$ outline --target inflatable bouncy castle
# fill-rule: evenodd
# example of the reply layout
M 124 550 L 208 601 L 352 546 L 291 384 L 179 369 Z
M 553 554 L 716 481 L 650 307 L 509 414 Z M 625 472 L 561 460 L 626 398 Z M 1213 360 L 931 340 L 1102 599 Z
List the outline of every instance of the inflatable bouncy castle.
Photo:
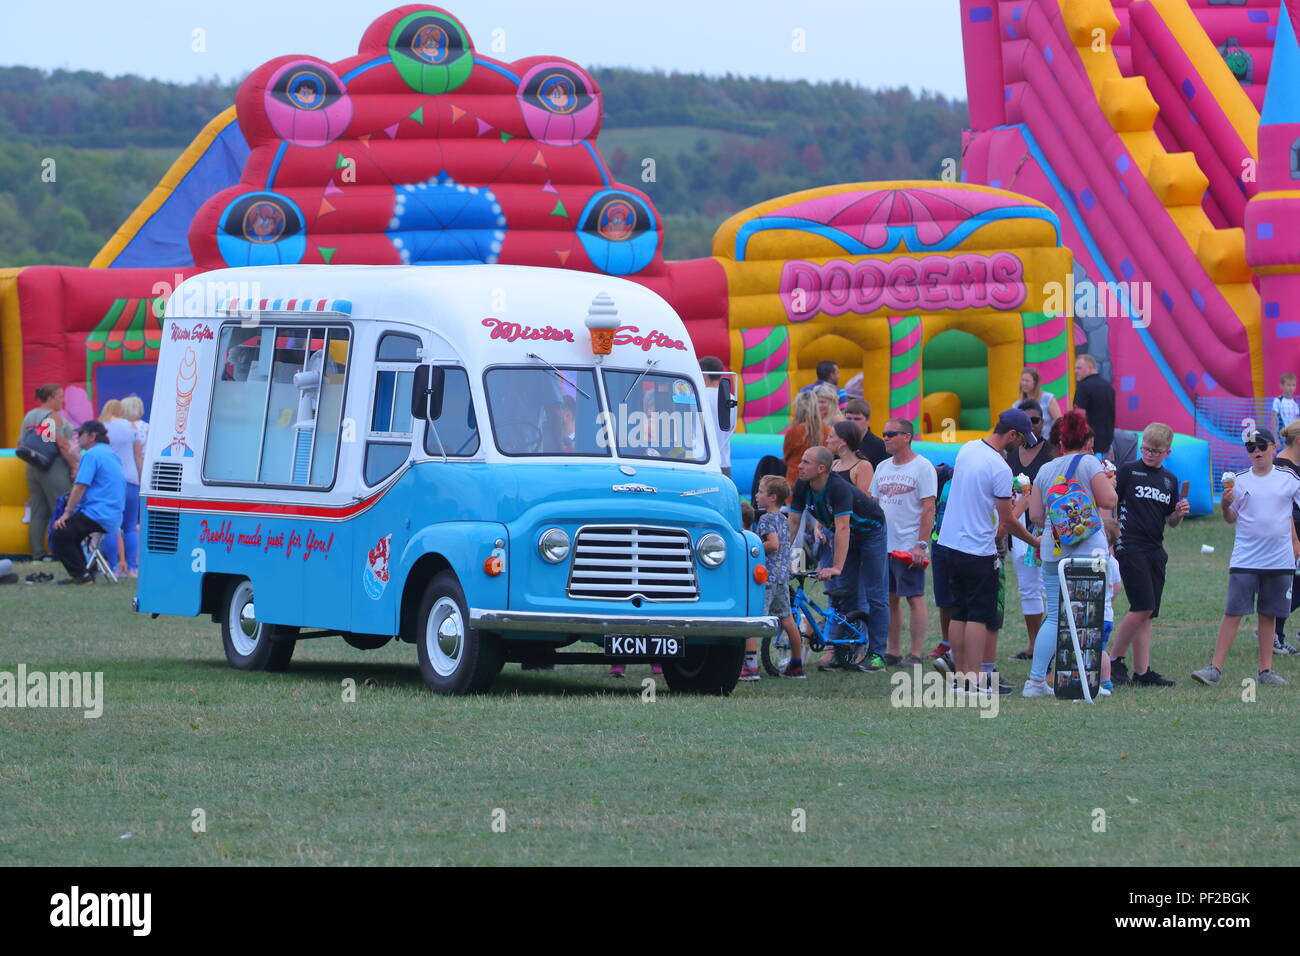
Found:
M 598 84 L 579 64 L 550 55 L 503 62 L 478 52 L 463 25 L 443 9 L 414 3 L 379 16 L 361 37 L 356 55 L 333 63 L 305 55 L 277 56 L 243 79 L 233 106 L 210 123 L 88 268 L 37 267 L 0 271 L 0 445 L 12 445 L 34 388 L 50 380 L 67 384 L 71 418 L 87 418 L 108 399 L 134 393 L 151 402 L 163 301 L 185 278 L 231 265 L 512 263 L 604 273 L 646 284 L 681 314 L 698 353 L 717 355 L 740 376 L 740 429 L 779 441 L 793 393 L 811 380 L 818 359 L 837 359 L 847 378 L 859 371 L 878 420 L 900 414 L 949 441 L 990 427 L 992 412 L 1011 404 L 1022 365 L 1039 368 L 1046 389 L 1067 398 L 1075 335 L 1113 368 L 1129 420 L 1162 414 L 1188 432 L 1190 393 L 1259 394 L 1266 342 L 1289 347 L 1295 218 L 1280 169 L 1261 154 L 1257 179 L 1233 199 L 1221 175 L 1201 206 L 1189 159 L 1166 151 L 1176 135 L 1205 134 L 1189 148 L 1230 160 L 1226 130 L 1245 131 L 1231 121 L 1196 106 L 1191 122 L 1153 120 L 1146 133 L 1100 126 L 1099 116 L 1139 127 L 1145 115 L 1125 71 L 1148 61 L 1135 38 L 1146 5 L 1083 0 L 963 3 L 974 129 L 966 143 L 964 182 L 848 183 L 768 200 L 723 222 L 707 259 L 664 260 L 663 223 L 648 195 L 614 179 L 596 144 L 604 105 Z M 1097 325 L 1084 314 L 1079 291 L 1110 276 L 1134 281 L 1157 275 L 1155 303 L 1152 324 Z M 22 551 L 21 475 L 8 460 L 0 518 L 0 551 Z M 1296 77 L 1280 55 L 1268 62 L 1260 36 L 1244 29 L 1238 37 L 1255 79 Z M 1291 127 L 1295 99 L 1262 100 L 1276 154 Z M 1095 20 L 1109 39 L 1113 71 L 1060 38 L 1081 39 Z M 251 293 L 210 286 L 198 308 Z M 1255 214 L 1254 238 L 1238 239 Z
M 1117 390 L 1119 427 L 1138 428 L 1156 418 L 1180 431 L 1201 433 L 1220 450 L 1235 450 L 1243 419 L 1261 417 L 1282 373 L 1300 368 L 1300 104 L 1300 63 L 1294 3 L 1257 0 L 960 0 L 972 127 L 964 145 L 963 179 L 1028 194 L 1056 211 L 1076 263 L 1072 293 L 1059 306 L 1073 317 L 1079 349 L 1095 356 Z

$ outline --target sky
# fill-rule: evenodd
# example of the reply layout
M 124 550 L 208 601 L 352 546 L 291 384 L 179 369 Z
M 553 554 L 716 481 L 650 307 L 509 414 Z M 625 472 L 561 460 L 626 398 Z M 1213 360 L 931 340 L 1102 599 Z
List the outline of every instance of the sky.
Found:
M 442 0 L 440 4 L 465 24 L 478 51 L 505 61 L 541 54 L 561 56 L 585 66 L 619 66 L 682 72 L 850 82 L 870 88 L 907 86 L 965 99 L 965 84 L 957 0 L 605 0 Z M 184 83 L 203 78 L 237 79 L 267 60 L 283 54 L 310 54 L 331 62 L 356 54 L 360 34 L 378 15 L 402 5 L 399 0 L 115 0 L 9 0 L 0 11 L 0 65 L 87 69 L 113 75 L 128 73 Z

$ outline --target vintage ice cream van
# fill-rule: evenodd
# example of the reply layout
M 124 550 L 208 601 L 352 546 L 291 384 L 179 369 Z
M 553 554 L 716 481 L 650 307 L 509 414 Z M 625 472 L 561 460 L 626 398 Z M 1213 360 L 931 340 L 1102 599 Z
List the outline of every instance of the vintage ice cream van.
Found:
M 143 543 L 137 609 L 150 614 L 212 615 L 232 666 L 251 670 L 284 668 L 300 639 L 334 636 L 361 650 L 379 647 L 394 638 L 414 644 L 427 686 L 448 694 L 483 691 L 508 661 L 530 664 L 659 661 L 672 690 L 727 694 L 737 681 L 745 638 L 772 633 L 773 620 L 763 616 L 763 558 L 757 537 L 741 528 L 737 489 L 720 471 L 697 360 L 682 321 L 660 297 L 633 282 L 577 272 L 493 265 L 437 267 L 295 266 L 222 270 L 187 280 L 167 301 L 142 490 Z M 723 418 L 730 416 L 729 388 L 718 395 Z M 557 651 L 583 641 L 595 648 Z

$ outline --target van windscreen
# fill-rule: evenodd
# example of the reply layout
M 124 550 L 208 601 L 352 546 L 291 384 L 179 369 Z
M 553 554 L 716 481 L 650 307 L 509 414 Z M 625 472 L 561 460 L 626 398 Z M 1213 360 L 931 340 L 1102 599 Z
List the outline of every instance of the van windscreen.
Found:
M 494 367 L 485 373 L 484 384 L 495 442 L 502 454 L 513 456 L 564 455 L 591 457 L 610 457 L 608 442 L 602 443 L 602 410 L 594 374 L 590 368 L 516 367 Z
M 613 406 L 608 429 L 622 457 L 671 459 L 680 461 L 703 462 L 709 460 L 705 436 L 705 422 L 693 384 L 684 376 L 628 370 L 604 369 L 603 374 L 609 399 Z

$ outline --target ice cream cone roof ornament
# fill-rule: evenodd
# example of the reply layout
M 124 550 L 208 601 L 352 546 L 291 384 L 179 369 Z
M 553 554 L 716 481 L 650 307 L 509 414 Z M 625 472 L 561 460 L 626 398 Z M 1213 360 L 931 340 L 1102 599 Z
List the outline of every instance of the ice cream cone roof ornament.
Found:
M 617 309 L 611 296 L 602 291 L 592 300 L 585 322 L 590 333 L 593 352 L 597 357 L 597 362 L 602 357 L 612 353 L 613 337 L 620 324 Z

